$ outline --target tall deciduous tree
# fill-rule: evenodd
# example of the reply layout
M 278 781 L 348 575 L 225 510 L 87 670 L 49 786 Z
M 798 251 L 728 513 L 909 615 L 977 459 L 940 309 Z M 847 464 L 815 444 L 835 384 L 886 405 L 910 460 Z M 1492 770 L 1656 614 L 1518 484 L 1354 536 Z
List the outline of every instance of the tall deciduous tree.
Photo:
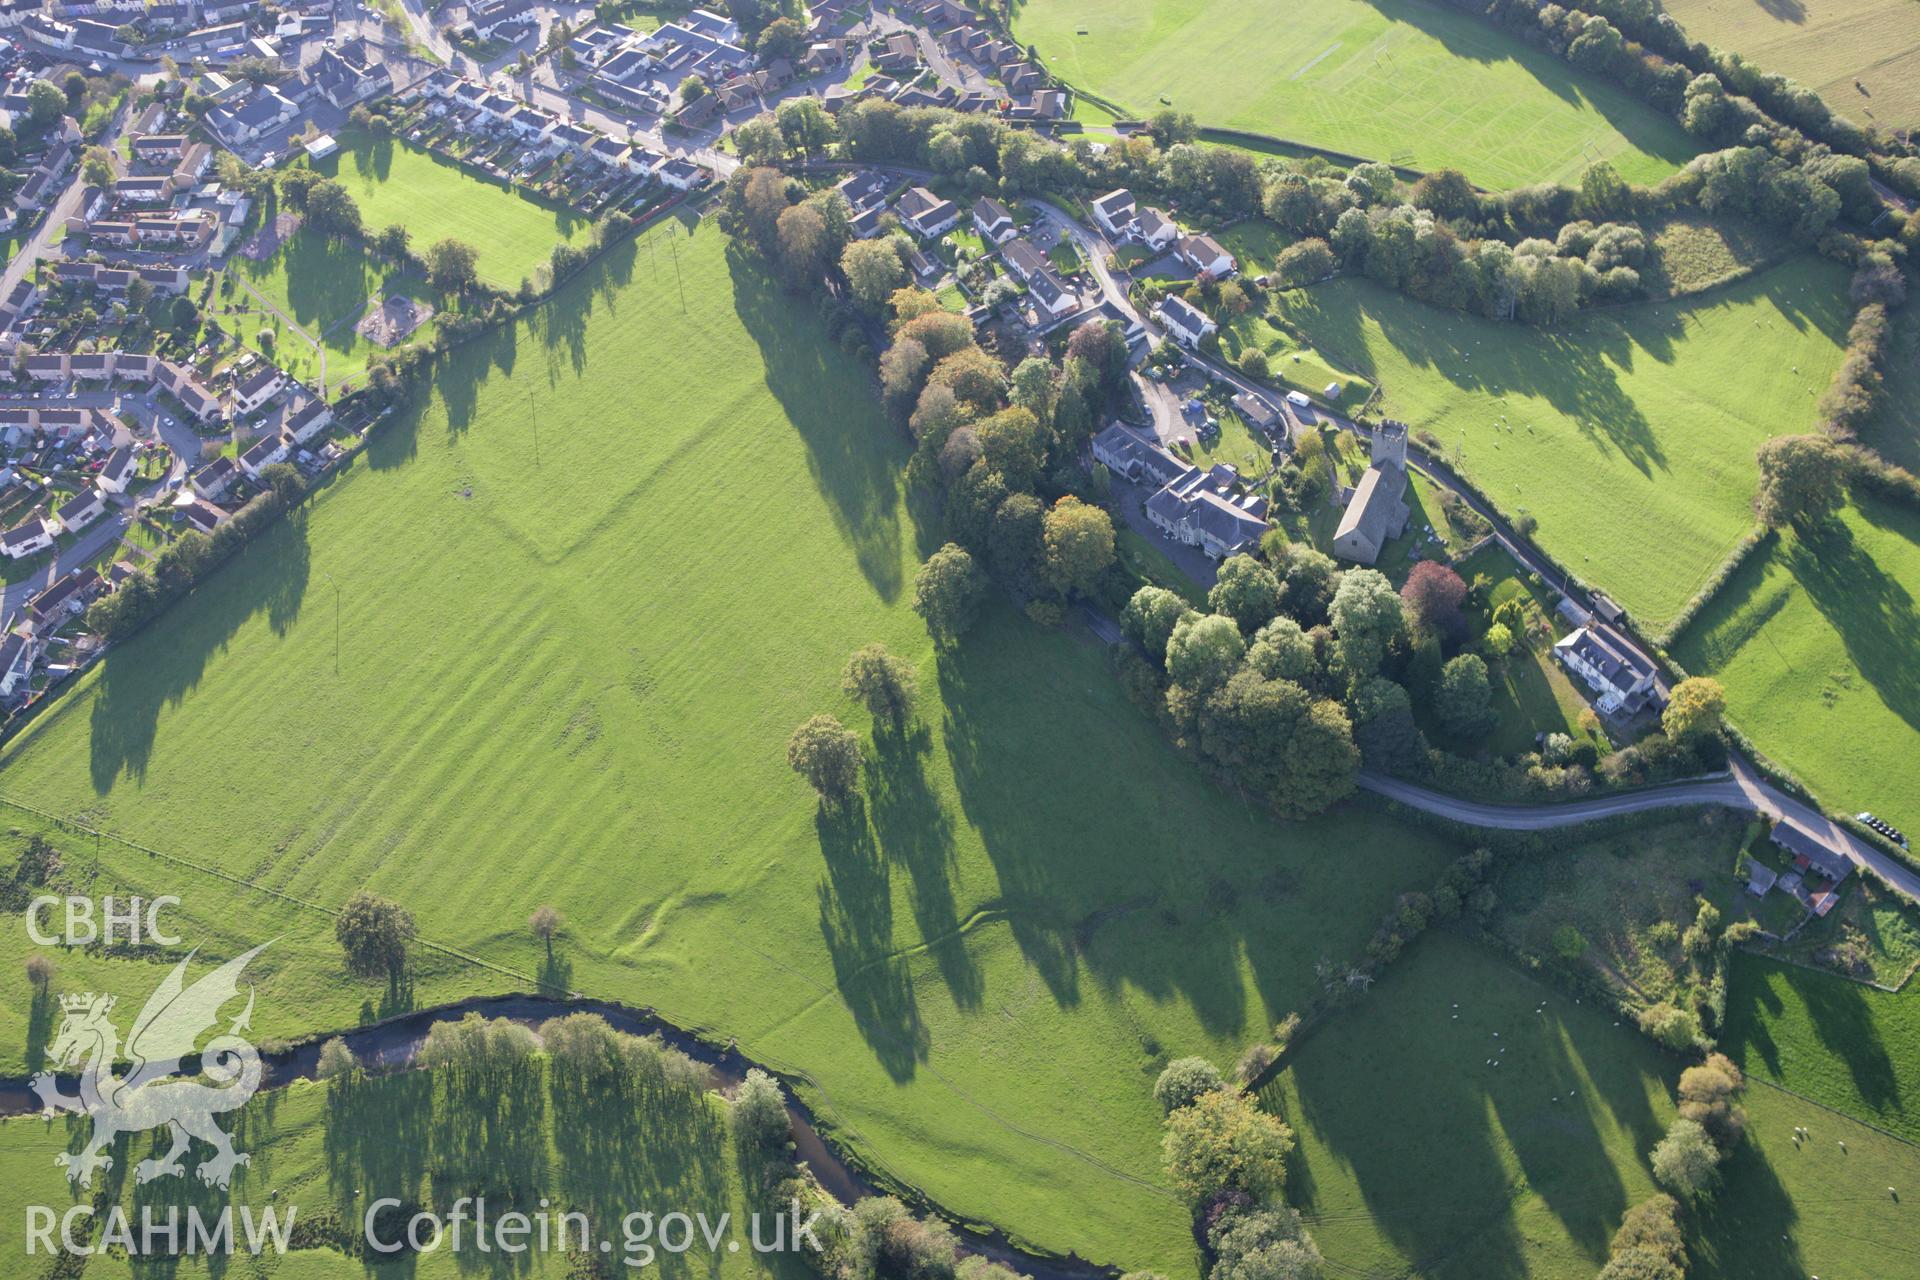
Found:
M 1461 736 L 1476 736 L 1489 732 L 1494 718 L 1491 708 L 1491 687 L 1486 662 L 1476 654 L 1462 654 L 1449 661 L 1443 669 L 1434 697 L 1434 709 L 1449 733 Z
M 1068 595 L 1090 593 L 1100 576 L 1113 563 L 1115 555 L 1115 536 L 1110 518 L 1104 510 L 1086 504 L 1070 495 L 1061 498 L 1046 514 L 1043 531 L 1043 577 L 1054 589 Z
M 1405 625 L 1400 599 L 1384 575 L 1372 569 L 1355 569 L 1343 573 L 1329 611 L 1349 681 L 1357 681 L 1378 672 L 1392 643 L 1404 633 Z
M 1287 1159 L 1295 1143 L 1290 1129 L 1274 1116 L 1258 1109 L 1248 1097 L 1235 1091 L 1215 1090 L 1201 1094 L 1192 1104 L 1170 1112 L 1163 1140 L 1163 1159 L 1172 1184 L 1194 1205 L 1222 1191 L 1242 1192 L 1258 1201 L 1278 1195 L 1284 1184 Z
M 477 279 L 477 252 L 471 245 L 450 237 L 441 239 L 430 246 L 424 255 L 430 284 L 443 291 L 458 294 L 472 287 Z
M 892 242 L 886 238 L 849 241 L 842 252 L 841 265 L 855 298 L 876 308 L 885 303 L 907 281 L 907 273 Z
M 1189 615 L 1198 616 L 1187 601 L 1171 590 L 1151 585 L 1139 588 L 1131 598 L 1122 615 L 1122 628 L 1125 634 L 1137 644 L 1157 663 L 1165 663 L 1170 636 L 1180 621 Z
M 1843 504 L 1849 459 L 1846 451 L 1824 435 L 1779 436 L 1764 443 L 1758 451 L 1761 480 L 1755 506 L 1761 519 L 1771 527 L 1791 523 L 1811 526 L 1827 518 Z
M 1210 611 L 1231 617 L 1237 622 L 1244 634 L 1251 636 L 1276 617 L 1280 610 L 1280 583 L 1271 570 L 1250 555 L 1239 554 L 1227 558 L 1219 568 L 1215 584 L 1209 592 L 1208 600 Z
M 913 608 L 925 621 L 937 643 L 949 643 L 960 636 L 972 622 L 985 591 L 985 580 L 970 553 L 957 544 L 948 543 L 927 560 L 916 575 Z
M 1724 688 L 1718 681 L 1709 677 L 1689 677 L 1674 686 L 1662 718 L 1663 727 L 1669 738 L 1679 741 L 1718 731 L 1726 702 Z
M 858 785 L 861 756 L 858 738 L 834 717 L 822 714 L 812 717 L 797 728 L 789 740 L 787 756 L 790 767 L 807 779 L 826 804 L 837 804 L 852 796 Z
M 1446 565 L 1424 560 L 1415 565 L 1401 589 L 1401 596 L 1409 624 L 1417 628 L 1428 628 L 1447 635 L 1455 634 L 1461 627 L 1461 609 L 1467 595 L 1467 586 L 1456 571 Z
M 349 971 L 364 977 L 383 976 L 396 985 L 404 974 L 408 948 L 417 933 L 412 914 L 399 904 L 362 889 L 351 896 L 336 919 L 336 937 L 345 952 Z
M 897 725 L 911 712 L 915 694 L 916 681 L 912 664 L 889 653 L 883 644 L 875 643 L 862 647 L 851 656 L 843 673 L 843 691 L 862 702 L 876 721 L 887 721 Z
M 1716 1182 L 1720 1153 L 1702 1125 L 1684 1117 L 1675 1120 L 1668 1132 L 1650 1154 L 1655 1180 L 1675 1195 L 1686 1200 L 1697 1200 L 1709 1194 Z
M 1239 665 L 1245 653 L 1245 641 L 1236 623 L 1230 618 L 1216 614 L 1202 615 L 1195 613 L 1183 617 L 1172 629 L 1166 648 L 1166 665 L 1169 676 L 1178 685 L 1197 694 L 1205 694 L 1225 684 Z

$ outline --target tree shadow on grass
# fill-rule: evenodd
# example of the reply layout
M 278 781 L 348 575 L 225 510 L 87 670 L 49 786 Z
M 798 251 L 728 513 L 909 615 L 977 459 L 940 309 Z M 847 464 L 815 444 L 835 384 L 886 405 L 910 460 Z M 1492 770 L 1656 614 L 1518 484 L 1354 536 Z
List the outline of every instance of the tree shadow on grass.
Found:
M 30 1004 L 24 1052 L 24 1063 L 29 1074 L 43 1069 L 46 1051 L 52 1037 L 57 1001 L 50 983 L 36 987 Z
M 324 1144 L 328 1180 L 337 1203 L 365 1207 L 378 1198 L 390 1197 L 417 1204 L 428 1165 L 434 1082 L 429 1071 L 404 1071 L 386 1076 L 363 1075 L 329 1084 Z
M 833 963 L 837 987 L 861 1034 L 891 1077 L 897 1081 L 910 1080 L 930 1049 L 930 1034 L 920 1016 L 908 961 L 895 948 L 889 868 L 885 856 L 876 844 L 862 803 L 857 797 L 832 809 L 822 806 L 816 814 L 816 829 L 828 872 L 817 886 L 820 926 Z
M 963 1009 L 977 1008 L 984 994 L 983 978 L 968 951 L 956 904 L 952 881 L 958 866 L 951 821 L 925 775 L 925 762 L 932 749 L 931 735 L 924 723 L 897 727 L 875 725 L 874 752 L 865 759 L 866 792 L 880 849 L 890 861 L 905 867 L 911 877 L 917 933 L 925 940 L 957 1005 Z
M 431 1179 L 433 1203 L 445 1210 L 463 1196 L 486 1197 L 489 1204 L 529 1211 L 536 1207 L 547 1170 L 545 1075 L 541 1060 L 531 1058 L 486 1066 L 437 1067 L 430 1072 L 434 1089 L 427 1167 Z
M 553 1127 L 557 1156 L 556 1189 L 569 1207 L 586 1213 L 602 1237 L 617 1239 L 621 1217 L 637 1210 L 704 1212 L 713 1221 L 727 1208 L 727 1128 L 717 1106 L 699 1091 L 669 1082 L 655 1073 L 620 1083 L 566 1080 L 567 1072 L 554 1071 L 552 1093 Z M 679 1276 L 693 1273 L 692 1253 L 675 1255 L 664 1252 L 655 1260 L 664 1276 Z
M 358 316 L 378 283 L 367 251 L 357 243 L 328 237 L 303 228 L 281 247 L 275 259 L 249 272 L 255 278 L 272 275 L 276 264 L 285 273 L 287 306 L 296 321 L 315 339 L 321 339 L 326 330 L 345 318 Z
M 854 550 L 855 558 L 870 585 L 887 603 L 896 599 L 903 588 L 901 510 L 899 470 L 904 463 L 904 442 L 882 420 L 863 371 L 823 340 L 817 316 L 779 290 L 760 264 L 731 242 L 726 251 L 738 317 L 761 351 L 767 386 L 807 446 L 814 484 L 831 505 L 838 531 Z
M 1844 978 L 1795 967 L 1782 967 L 1783 979 L 1803 1003 L 1818 1042 L 1837 1060 L 1844 1063 L 1862 1100 L 1876 1112 L 1898 1112 L 1904 1109 L 1898 1077 L 1873 1009 L 1869 1008 L 1869 989 Z
M 1809 1275 L 1807 1260 L 1801 1257 L 1796 1237 L 1801 1212 L 1755 1139 L 1751 1137 L 1729 1153 L 1720 1168 L 1721 1185 L 1717 1193 L 1691 1211 L 1696 1221 L 1689 1233 L 1690 1275 L 1736 1280 L 1802 1280 Z
M 1803 531 L 1789 546 L 1786 559 L 1790 571 L 1841 638 L 1850 660 L 1889 708 L 1912 728 L 1920 729 L 1920 619 L 1911 590 L 1880 567 L 1844 523 L 1833 519 L 1814 531 Z M 1874 509 L 1876 523 L 1920 546 L 1920 519 L 1882 507 Z
M 1645 475 L 1667 470 L 1669 461 L 1649 421 L 1620 385 L 1620 369 L 1629 369 L 1637 349 L 1666 364 L 1674 358 L 1673 343 L 1683 329 L 1676 319 L 1644 315 L 1630 329 L 1614 319 L 1576 323 L 1577 331 L 1564 332 L 1523 328 L 1492 341 L 1490 323 L 1463 316 L 1453 324 L 1421 304 L 1397 299 L 1370 312 L 1385 338 L 1413 365 L 1430 368 L 1459 389 L 1498 398 L 1510 392 L 1542 397 L 1602 450 L 1614 450 Z
M 588 360 L 587 333 L 596 309 L 602 307 L 617 315 L 621 291 L 633 280 L 638 246 L 631 237 L 612 246 L 568 281 L 547 302 L 529 314 L 525 322 L 528 334 L 548 350 L 548 382 L 557 382 L 563 371 L 561 360 L 576 378 L 585 372 Z
M 308 586 L 310 559 L 305 508 L 299 508 L 273 523 L 188 595 L 126 642 L 116 646 L 105 656 L 90 707 L 90 773 L 95 792 L 106 795 L 120 778 L 144 779 L 162 710 L 181 701 L 198 684 L 212 656 L 223 651 L 237 630 L 257 613 L 265 612 L 276 634 L 284 634 L 298 616 Z
M 1469 1023 L 1455 1023 L 1443 1001 L 1453 988 L 1412 967 L 1439 964 L 1436 945 L 1467 946 L 1444 936 L 1424 939 L 1368 995 L 1301 1047 L 1289 1068 L 1301 1115 L 1296 1118 L 1347 1172 L 1381 1231 L 1420 1273 L 1454 1273 L 1469 1258 L 1474 1277 L 1523 1278 L 1537 1263 L 1514 1208 L 1519 1196 L 1534 1195 L 1598 1269 L 1628 1201 L 1627 1187 L 1590 1108 L 1594 1092 L 1639 1150 L 1656 1142 L 1662 1125 L 1647 1101 L 1647 1053 L 1613 1054 L 1600 1038 L 1630 1034 L 1606 1029 L 1594 1019 L 1533 1012 L 1531 993 L 1550 994 L 1516 972 L 1503 979 L 1524 988 L 1523 998 L 1502 1001 L 1515 1017 L 1498 1019 L 1498 1041 L 1476 1020 L 1475 1002 L 1497 997 L 1470 987 L 1459 992 Z M 1471 1024 L 1475 1039 L 1465 1045 L 1447 1040 Z M 1332 1171 L 1304 1170 L 1311 1189 Z
M 447 436 L 456 438 L 472 426 L 480 406 L 482 389 L 492 381 L 496 373 L 510 384 L 517 358 L 521 325 L 517 323 L 492 327 L 468 339 L 453 351 L 436 359 L 433 368 L 433 399 L 445 411 Z M 530 395 L 537 395 L 541 387 L 528 387 Z

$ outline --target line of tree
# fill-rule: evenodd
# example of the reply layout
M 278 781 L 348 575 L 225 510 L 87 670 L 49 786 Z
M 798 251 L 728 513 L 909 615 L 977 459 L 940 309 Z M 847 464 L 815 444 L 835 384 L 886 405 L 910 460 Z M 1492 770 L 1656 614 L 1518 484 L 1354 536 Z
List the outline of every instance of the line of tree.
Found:
M 86 615 L 87 628 L 111 642 L 125 638 L 188 592 L 282 514 L 297 505 L 306 492 L 306 482 L 292 465 L 277 462 L 262 470 L 263 490 L 208 535 L 191 529 L 166 545 L 155 555 L 152 564 L 135 570 L 116 590 L 92 603 Z
M 1736 53 L 1722 51 L 1688 38 L 1679 23 L 1650 0 L 1589 0 L 1578 6 L 1533 3 L 1529 0 L 1496 0 L 1490 5 L 1453 1 L 1578 66 L 1608 76 L 1710 142 L 1753 126 L 1791 132 L 1801 139 L 1856 157 L 1871 157 L 1892 169 L 1915 154 L 1910 144 L 1876 126 L 1865 128 L 1838 114 L 1815 92 L 1782 75 L 1761 71 Z M 1701 108 L 1701 96 L 1727 100 Z
M 1743 1138 L 1747 1119 L 1737 1100 L 1745 1082 L 1739 1068 L 1726 1056 L 1716 1053 L 1683 1072 L 1677 1089 L 1678 1113 L 1667 1132 L 1649 1155 L 1655 1180 L 1677 1197 L 1691 1203 L 1710 1197 L 1719 1180 L 1718 1167 Z
M 1653 187 L 1632 187 L 1604 160 L 1589 166 L 1577 185 L 1543 184 L 1500 193 L 1481 193 L 1457 170 L 1436 170 L 1408 187 L 1383 163 L 1362 163 L 1343 174 L 1322 157 L 1257 160 L 1241 151 L 1199 144 L 1192 118 L 1163 111 L 1148 130 L 1098 149 L 1082 137 L 1062 145 L 993 119 L 935 108 L 904 109 L 883 101 L 858 102 L 836 120 L 805 99 L 745 127 L 742 153 L 769 163 L 782 157 L 818 158 L 839 143 L 852 160 L 928 168 L 971 194 L 1080 193 L 1123 185 L 1161 196 L 1193 214 L 1223 219 L 1263 215 L 1297 238 L 1275 266 L 1282 284 L 1307 284 L 1343 267 L 1435 304 L 1546 325 L 1562 321 L 1582 305 L 1641 297 L 1653 249 L 1640 222 L 1695 207 L 1768 225 L 1855 266 L 1890 259 L 1890 245 L 1834 231 L 1840 217 L 1863 225 L 1881 211 L 1864 161 L 1811 143 L 1790 128 L 1755 128 Z
M 1229 1084 L 1218 1069 L 1205 1059 L 1190 1057 L 1171 1061 L 1156 1081 L 1153 1094 L 1164 1110 L 1163 1161 L 1170 1180 L 1195 1214 L 1195 1234 L 1204 1242 L 1211 1280 L 1316 1280 L 1325 1274 L 1325 1262 L 1297 1213 L 1283 1203 L 1288 1161 L 1296 1142 L 1288 1125 L 1260 1107 L 1256 1099 Z M 1126 1280 L 1145 1280 L 1151 1273 L 1138 1273 Z
M 1620 1227 L 1610 1241 L 1608 1261 L 1599 1273 L 1598 1280 L 1685 1280 L 1688 1259 L 1685 1247 L 1685 1236 L 1679 1220 L 1680 1206 L 1671 1196 L 1657 1193 L 1628 1210 Z

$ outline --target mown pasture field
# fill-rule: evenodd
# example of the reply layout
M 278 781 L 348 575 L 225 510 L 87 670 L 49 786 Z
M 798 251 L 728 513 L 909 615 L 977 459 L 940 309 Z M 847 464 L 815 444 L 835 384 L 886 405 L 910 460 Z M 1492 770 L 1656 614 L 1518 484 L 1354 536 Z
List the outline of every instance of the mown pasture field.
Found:
M 349 134 L 341 137 L 341 150 L 313 167 L 343 184 L 358 204 L 365 227 L 377 229 L 396 223 L 407 226 L 416 252 L 443 238 L 452 237 L 475 247 L 480 278 L 502 288 L 511 289 L 547 259 L 556 243 L 583 244 L 590 236 L 591 222 L 587 218 L 468 171 L 453 162 L 400 140 Z
M 1326 0 L 1307 7 L 1263 0 L 1027 0 L 1015 8 L 1014 29 L 1022 44 L 1035 46 L 1052 73 L 1145 116 L 1169 104 L 1209 125 L 1253 130 L 1352 154 L 1428 169 L 1454 167 L 1492 188 L 1574 179 L 1593 160 L 1608 159 L 1631 182 L 1655 181 L 1685 163 L 1695 149 L 1676 123 L 1615 87 L 1521 43 L 1471 14 L 1416 0 Z
M 1679 20 L 1690 38 L 1739 54 L 1764 71 L 1782 74 L 1819 93 L 1832 110 L 1862 125 L 1878 124 L 1892 131 L 1920 124 L 1920 28 L 1909 0 L 1795 0 L 1782 4 L 1718 4 L 1711 0 L 1663 0 L 1661 10 Z
M 1841 269 L 1804 257 L 1702 297 L 1589 313 L 1558 329 L 1543 330 L 1434 309 L 1367 281 L 1349 278 L 1276 296 L 1281 316 L 1331 359 L 1383 387 L 1373 411 L 1437 438 L 1449 461 L 1466 471 L 1508 514 L 1533 516 L 1541 543 L 1579 577 L 1605 589 L 1653 629 L 1675 615 L 1751 526 L 1757 446 L 1772 435 L 1811 428 L 1815 406 L 1841 356 L 1848 319 Z
M 860 1157 L 959 1212 L 1046 1247 L 1190 1277 L 1197 1268 L 1186 1213 L 1164 1187 L 1152 1079 L 1166 1057 L 1199 1052 L 1228 1063 L 1306 997 L 1318 956 L 1356 954 L 1398 891 L 1433 882 L 1455 845 L 1360 811 L 1283 827 L 1211 784 L 1127 701 L 1097 644 L 997 607 L 958 651 L 937 658 L 909 602 L 912 573 L 935 539 L 897 480 L 908 442 L 878 414 L 865 369 L 823 341 L 811 314 L 704 227 L 690 238 L 674 223 L 685 310 L 667 245 L 626 244 L 515 327 L 465 345 L 435 373 L 430 403 L 394 416 L 349 473 L 146 632 L 121 646 L 0 756 L 0 792 L 325 906 L 365 886 L 410 906 L 426 942 L 450 944 L 511 972 L 472 974 L 478 989 L 544 984 L 644 1005 L 806 1077 L 801 1092 Z M 279 1036 L 352 1024 L 381 1012 L 384 984 L 344 980 L 327 918 L 212 879 L 180 875 L 178 892 L 231 936 L 293 934 L 259 1000 L 260 1033 Z M 918 721 L 870 746 L 863 807 L 825 816 L 783 758 L 792 726 L 822 710 L 869 730 L 839 689 L 846 654 L 878 640 L 918 666 Z M 423 944 L 415 1002 L 443 1001 L 462 978 Z M 568 916 L 552 972 L 524 922 L 541 902 Z M 151 882 L 164 867 L 105 840 L 102 874 Z M 149 991 L 153 966 L 126 960 L 83 976 Z M 69 840 L 76 866 L 91 863 L 90 841 Z
M 1690 672 L 1714 676 L 1727 687 L 1729 715 L 1764 752 L 1800 775 L 1827 804 L 1853 812 L 1869 809 L 1909 832 L 1920 828 L 1920 603 L 1920 517 L 1906 507 L 1868 497 L 1846 510 L 1832 526 L 1806 534 L 1790 531 L 1743 564 L 1677 641 L 1674 657 Z
M 1587 1280 L 1605 1263 L 1608 1240 L 1626 1209 L 1656 1191 L 1646 1157 L 1674 1116 L 1671 1091 L 1684 1064 L 1602 1012 L 1538 982 L 1461 939 L 1436 932 L 1400 960 L 1365 996 L 1302 1044 L 1263 1096 L 1294 1128 L 1300 1142 L 1288 1197 L 1303 1212 L 1323 1252 L 1340 1271 L 1464 1280 L 1498 1277 Z M 1920 1176 L 1920 1149 L 1756 1083 L 1746 1091 L 1750 1139 L 1724 1166 L 1725 1182 L 1711 1206 L 1690 1221 L 1691 1276 L 1725 1280 L 1791 1280 L 1809 1275 L 1893 1275 L 1911 1268 L 1912 1208 L 1885 1195 Z M 1804 1123 L 1816 1139 L 1796 1148 L 1791 1131 Z
M 419 273 L 382 267 L 369 252 L 354 242 L 323 237 L 300 229 L 267 260 L 257 262 L 237 254 L 230 257 L 225 272 L 233 290 L 222 295 L 220 305 L 253 311 L 238 326 L 251 340 L 262 327 L 275 331 L 275 361 L 296 377 L 317 386 L 322 376 L 322 359 L 311 344 L 316 341 L 325 351 L 324 374 L 329 395 L 351 389 L 364 378 L 368 361 L 382 349 L 355 330 L 370 301 L 393 292 L 433 304 L 433 294 Z M 298 333 L 263 307 L 260 298 L 294 320 Z M 422 342 L 432 335 L 432 321 L 412 336 Z M 260 296 L 256 298 L 240 285 L 242 281 Z

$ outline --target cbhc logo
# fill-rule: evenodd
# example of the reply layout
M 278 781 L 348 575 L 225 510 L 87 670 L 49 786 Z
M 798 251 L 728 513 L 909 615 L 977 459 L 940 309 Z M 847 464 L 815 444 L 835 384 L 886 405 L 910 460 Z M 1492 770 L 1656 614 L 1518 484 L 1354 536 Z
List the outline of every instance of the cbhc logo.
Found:
M 110 895 L 99 900 L 97 918 L 95 900 L 84 896 L 41 895 L 31 901 L 27 914 L 28 934 L 37 945 L 79 947 L 98 941 L 111 947 L 118 936 L 128 945 L 138 946 L 144 941 L 163 946 L 180 946 L 181 938 L 164 933 L 159 917 L 163 908 L 180 906 L 182 899 L 168 894 L 149 900 L 136 896 L 120 900 Z M 46 922 L 50 914 L 63 907 L 64 933 L 49 933 Z

